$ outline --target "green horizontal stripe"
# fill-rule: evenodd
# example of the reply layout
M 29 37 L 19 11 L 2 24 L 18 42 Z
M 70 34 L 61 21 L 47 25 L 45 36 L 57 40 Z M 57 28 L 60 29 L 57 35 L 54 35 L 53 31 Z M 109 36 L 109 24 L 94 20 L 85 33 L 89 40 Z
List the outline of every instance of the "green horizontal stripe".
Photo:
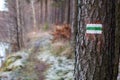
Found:
M 102 28 L 100 27 L 87 27 L 87 30 L 102 30 Z

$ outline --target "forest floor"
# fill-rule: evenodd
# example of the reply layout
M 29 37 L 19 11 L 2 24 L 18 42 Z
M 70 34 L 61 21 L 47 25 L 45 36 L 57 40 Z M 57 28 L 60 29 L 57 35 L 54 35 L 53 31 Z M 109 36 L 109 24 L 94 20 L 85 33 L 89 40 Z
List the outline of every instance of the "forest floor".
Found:
M 0 79 L 3 80 L 74 80 L 74 75 L 73 77 L 74 69 L 74 56 L 70 42 L 66 40 L 58 40 L 54 42 L 53 41 L 53 36 L 51 35 L 51 31 L 41 32 L 43 31 L 36 31 L 38 32 L 34 32 L 28 33 L 28 35 L 27 36 L 29 40 L 26 47 L 20 51 L 12 54 L 8 56 L 4 64 L 0 70 Z M 120 75 L 119 73 L 118 80 L 120 80 Z M 120 70 L 119 68 L 119 72 L 120 74 Z M 120 69 L 120 66 L 119 67 Z
M 73 80 L 74 61 L 74 59 L 73 55 L 74 55 L 72 51 L 71 46 L 69 41 L 60 41 L 52 42 L 53 37 L 50 33 L 49 31 L 45 32 L 37 31 L 39 32 L 32 32 L 28 34 L 29 42 L 27 42 L 27 47 L 20 51 L 16 53 L 11 54 L 6 60 L 3 66 L 0 70 L 0 79 L 9 80 Z

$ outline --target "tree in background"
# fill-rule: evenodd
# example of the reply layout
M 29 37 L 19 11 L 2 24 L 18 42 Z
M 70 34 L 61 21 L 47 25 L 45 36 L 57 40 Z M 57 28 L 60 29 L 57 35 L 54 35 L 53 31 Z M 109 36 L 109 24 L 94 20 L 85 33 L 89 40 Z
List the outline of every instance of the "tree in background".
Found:
M 75 8 L 78 10 L 78 16 L 77 14 L 75 18 L 78 18 L 74 21 L 78 20 L 77 23 L 77 28 L 75 24 L 74 23 L 76 45 L 75 50 L 75 80 L 117 80 L 119 57 L 119 50 L 120 48 L 118 42 L 119 44 L 119 37 L 120 39 L 118 32 L 120 26 L 119 25 L 119 19 L 118 7 L 120 6 L 117 6 L 117 9 L 116 14 L 115 14 L 116 2 L 115 0 L 76 0 L 77 2 L 75 3 L 79 5 L 75 5 L 79 8 Z M 103 33 L 101 34 L 87 34 L 86 31 L 86 25 L 88 24 L 102 24 L 103 28 Z M 117 17 L 115 19 L 115 16 L 117 13 Z M 115 35 L 115 29 L 116 31 L 116 36 Z M 116 24 L 116 20 L 117 22 L 117 27 Z M 116 42 L 116 47 L 115 45 L 115 42 Z M 116 41 L 115 41 L 115 37 L 116 39 Z
M 34 4 L 35 0 L 30 0 L 32 10 L 33 22 L 33 27 L 36 28 L 36 17 L 35 8 Z
M 72 29 L 71 28 L 72 32 L 71 30 L 72 33 L 72 40 L 73 48 L 75 48 L 76 40 L 77 31 L 78 19 L 77 20 L 78 16 L 78 2 L 79 1 L 75 0 L 73 2 L 74 6 L 73 4 L 74 9 L 73 14 Z
M 10 29 L 11 33 L 10 31 L 11 35 L 11 44 L 15 46 L 13 50 L 14 51 L 20 50 L 21 48 L 21 46 L 22 48 L 24 44 L 23 43 L 23 36 L 22 32 L 23 34 L 22 29 L 23 29 L 22 26 L 22 21 L 21 17 L 23 16 L 21 16 L 22 10 L 21 12 L 22 7 L 21 9 L 21 4 L 20 0 L 15 0 L 17 1 L 12 0 L 6 1 L 8 2 L 7 6 L 8 5 L 9 12 L 9 16 L 11 17 L 8 17 L 12 19 L 9 20 L 11 25 L 8 26 L 12 27 Z
M 43 25 L 47 23 L 47 24 L 51 25 L 51 24 L 53 25 L 57 23 L 58 24 L 64 24 L 64 22 L 68 24 L 72 21 L 72 19 L 70 15 L 71 14 L 73 13 L 71 12 L 73 8 L 71 6 L 73 0 L 60 0 L 62 1 L 56 0 L 14 0 L 16 1 L 12 0 L 8 0 L 10 1 L 7 0 L 8 6 L 9 11 L 8 12 L 10 15 L 10 19 L 12 19 L 8 21 L 10 21 L 10 23 L 9 27 L 11 27 L 13 28 L 10 28 L 11 34 L 11 42 L 16 43 L 19 50 L 23 45 L 24 47 L 24 43 L 25 39 L 23 38 L 27 32 L 29 32 L 34 29 L 40 27 L 38 26 L 44 27 Z
M 45 0 L 45 22 L 47 22 L 47 19 L 48 15 L 47 17 L 48 13 L 47 15 L 48 11 L 48 5 L 47 7 L 48 3 L 48 0 Z
M 41 23 L 43 23 L 42 19 L 43 21 L 43 12 L 42 14 L 43 10 L 43 0 L 41 0 L 40 3 L 41 7 L 40 5 L 41 9 L 40 7 L 41 15 L 40 14 L 41 19 Z
M 70 0 L 65 0 L 66 4 L 66 5 L 65 9 L 66 7 L 65 12 L 65 23 L 69 24 L 70 22 Z

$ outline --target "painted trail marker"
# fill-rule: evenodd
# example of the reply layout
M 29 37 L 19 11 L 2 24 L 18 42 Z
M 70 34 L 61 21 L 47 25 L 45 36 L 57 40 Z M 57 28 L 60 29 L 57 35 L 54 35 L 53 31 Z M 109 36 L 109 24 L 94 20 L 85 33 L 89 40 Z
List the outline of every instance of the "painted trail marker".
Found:
M 102 26 L 103 28 L 102 24 L 87 24 L 86 27 L 86 33 L 89 34 L 102 34 Z

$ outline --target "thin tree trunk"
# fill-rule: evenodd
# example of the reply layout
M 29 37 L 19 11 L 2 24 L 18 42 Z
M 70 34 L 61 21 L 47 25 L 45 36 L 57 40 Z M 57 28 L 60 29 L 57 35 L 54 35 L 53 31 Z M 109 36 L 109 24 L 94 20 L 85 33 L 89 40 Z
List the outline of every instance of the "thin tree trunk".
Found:
M 65 14 L 65 21 L 64 22 L 68 24 L 69 24 L 70 20 L 70 0 L 64 0 L 66 1 Z
M 47 18 L 48 12 L 48 7 L 47 4 L 48 6 L 48 1 L 46 0 L 45 1 L 45 22 L 47 22 Z
M 60 10 L 61 17 L 60 15 L 61 19 L 61 25 L 64 21 L 64 17 L 65 9 L 64 11 L 65 3 L 63 3 Z
M 115 0 L 78 0 L 78 7 L 79 13 L 77 17 L 78 17 L 78 22 L 76 38 L 75 57 L 75 80 L 116 80 L 116 77 L 113 77 L 117 75 L 116 71 L 118 71 L 118 69 L 115 69 L 115 63 L 117 64 L 119 63 L 114 61 L 118 60 L 118 57 L 115 55 L 118 55 L 118 53 L 115 53 L 115 30 L 116 26 L 115 11 Z M 101 34 L 92 34 L 86 35 L 86 24 L 88 24 L 89 23 L 101 23 L 103 26 L 103 33 Z
M 75 42 L 77 33 L 77 29 L 78 19 L 77 21 L 78 13 L 78 2 L 79 1 L 75 0 L 73 2 L 74 7 L 73 5 L 74 10 L 73 8 L 74 12 L 73 10 L 74 14 L 73 12 L 73 18 L 72 29 L 71 33 L 72 31 L 72 40 L 73 48 L 75 48 L 75 44 L 76 40 Z
M 58 23 L 57 20 L 57 11 L 56 7 L 54 7 L 55 11 L 55 15 L 52 16 L 56 17 L 54 19 L 56 20 L 53 22 L 57 24 Z
M 66 16 L 68 16 L 67 20 L 67 24 L 71 23 L 70 22 L 70 0 L 68 0 L 68 15 Z
M 23 4 L 24 6 L 24 1 L 20 1 L 21 4 L 20 9 L 20 25 L 21 23 L 20 32 L 20 39 L 21 47 L 24 47 L 24 37 L 25 27 L 24 23 L 25 25 L 24 18 L 24 10 L 23 12 L 24 7 Z
M 41 23 L 43 23 L 43 0 L 41 0 Z
M 20 31 L 20 25 L 21 27 L 20 20 L 20 11 L 19 0 L 16 0 L 16 9 L 17 21 L 16 29 L 17 35 L 17 44 L 19 51 L 21 47 L 20 46 L 20 33 L 19 35 Z
M 34 4 L 35 0 L 31 0 L 31 6 L 32 10 L 33 22 L 33 26 L 36 30 L 36 17 L 35 8 Z

